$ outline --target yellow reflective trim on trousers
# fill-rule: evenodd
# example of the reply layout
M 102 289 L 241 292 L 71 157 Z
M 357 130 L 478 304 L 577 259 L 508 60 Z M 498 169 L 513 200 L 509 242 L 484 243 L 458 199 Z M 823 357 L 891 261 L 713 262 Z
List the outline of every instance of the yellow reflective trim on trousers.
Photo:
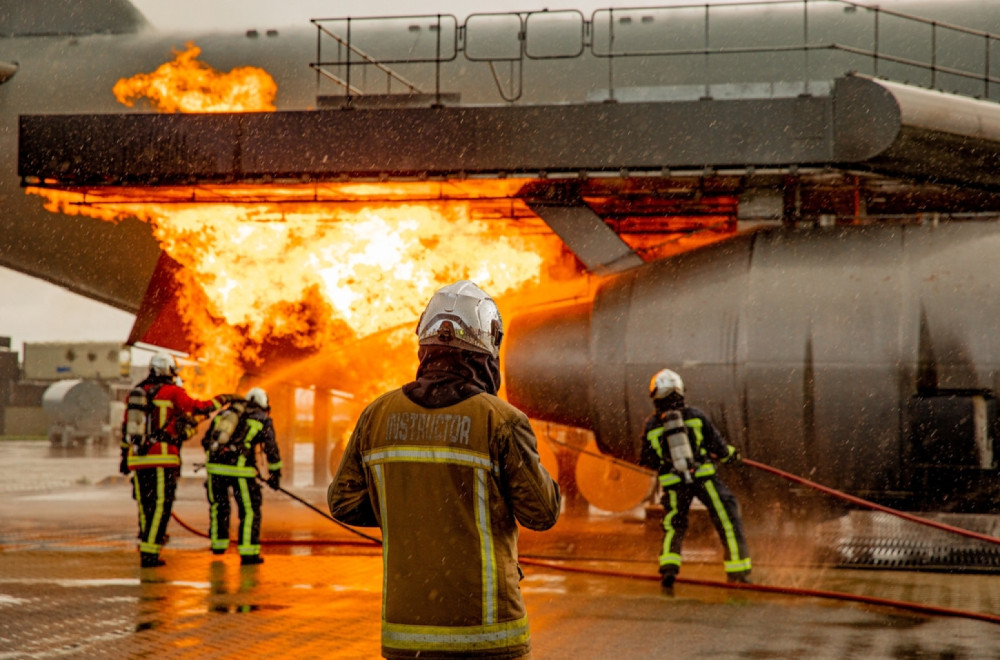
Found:
M 237 480 L 241 499 L 243 504 L 244 516 L 241 522 L 240 539 L 238 546 L 239 554 L 260 554 L 260 545 L 251 545 L 251 534 L 255 513 L 251 505 L 251 500 L 248 486 L 246 478 L 238 478 Z
M 155 542 L 156 533 L 163 516 L 165 500 L 165 474 L 163 468 L 156 468 L 157 485 L 156 486 L 156 498 L 154 510 L 154 515 L 147 528 L 147 534 L 145 540 L 140 546 L 141 552 L 158 553 L 161 546 Z M 141 549 L 144 547 L 153 549 Z
M 383 622 L 382 631 L 382 642 L 385 647 L 417 651 L 447 651 L 458 652 L 501 648 L 528 643 L 530 634 L 527 617 L 513 621 L 479 626 L 457 627 L 407 625 Z
M 399 446 L 391 448 L 377 449 L 366 453 L 363 458 L 366 465 L 398 461 L 411 462 L 446 463 L 493 470 L 493 466 L 488 455 L 478 452 L 454 449 L 417 446 Z
M 216 549 L 219 542 L 219 534 L 218 513 L 219 505 L 216 499 L 213 487 L 213 480 L 209 477 L 206 481 L 207 494 L 210 504 L 210 522 L 209 535 L 211 542 L 212 548 Z M 225 544 L 228 548 L 228 537 Z M 207 460 L 208 452 L 206 452 L 206 462 Z
M 281 460 L 274 463 L 268 463 L 268 468 L 270 472 L 274 472 L 274 471 L 282 469 L 283 465 Z
M 712 481 L 706 481 L 704 484 L 705 489 L 708 493 L 713 507 L 722 524 L 726 545 L 729 550 L 729 555 L 732 561 L 737 561 L 742 558 L 732 522 L 724 506 Z
M 670 553 L 663 553 L 659 559 L 659 565 L 661 568 L 665 566 L 680 566 L 682 561 L 680 554 Z
M 219 506 L 213 486 L 213 479 L 207 478 L 206 483 L 210 505 L 210 526 L 209 533 L 212 550 L 227 550 L 229 543 L 228 534 L 228 530 L 225 538 L 220 538 L 220 532 L 218 515 Z M 206 451 L 206 469 L 209 464 L 208 459 L 210 452 Z M 222 494 L 228 498 L 228 489 Z
M 670 553 L 669 551 L 675 532 L 672 523 L 673 518 L 677 515 L 678 511 L 677 506 L 677 493 L 673 490 L 667 490 L 666 492 L 669 499 L 670 511 L 666 512 L 663 522 L 664 535 L 659 564 L 661 567 L 667 565 L 675 565 L 679 567 L 681 563 L 681 558 L 679 554 Z
M 206 463 L 206 469 L 207 473 L 222 476 L 242 478 L 254 478 L 257 474 L 255 468 L 247 466 L 237 466 L 213 463 Z
M 727 573 L 736 573 L 747 572 L 752 569 L 751 560 L 747 558 L 737 561 L 732 561 L 724 562 L 724 571 Z
M 496 622 L 498 607 L 497 568 L 489 509 L 487 475 L 486 470 L 478 469 L 475 473 L 475 517 L 480 539 L 482 595 L 482 619 L 485 624 L 492 624 Z
M 138 506 L 138 513 L 140 529 L 146 529 L 146 524 L 144 508 L 143 509 L 142 502 L 141 491 L 139 485 L 139 479 L 137 475 L 133 475 L 132 480 L 135 500 Z

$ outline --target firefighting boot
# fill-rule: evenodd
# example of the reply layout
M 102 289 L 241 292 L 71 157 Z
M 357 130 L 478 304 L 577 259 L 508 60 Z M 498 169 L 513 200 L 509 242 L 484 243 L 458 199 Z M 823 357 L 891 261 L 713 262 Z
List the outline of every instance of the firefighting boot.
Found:
M 752 584 L 752 583 L 749 577 L 749 573 L 743 572 L 745 573 L 735 573 L 727 574 L 727 582 L 731 583 L 742 584 Z
M 667 596 L 674 596 L 674 586 L 675 576 L 671 574 L 661 574 L 661 592 Z
M 241 565 L 256 565 L 264 563 L 264 559 L 259 555 L 241 555 Z
M 157 567 L 165 565 L 165 561 L 159 558 L 158 554 L 148 553 L 140 553 L 140 564 L 142 568 L 146 568 Z

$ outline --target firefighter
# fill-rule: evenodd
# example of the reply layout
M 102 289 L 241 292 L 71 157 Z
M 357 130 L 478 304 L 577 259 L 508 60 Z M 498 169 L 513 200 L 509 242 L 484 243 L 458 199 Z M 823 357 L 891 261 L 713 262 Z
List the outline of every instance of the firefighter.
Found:
M 237 547 L 243 566 L 264 563 L 260 553 L 260 537 L 262 492 L 256 477 L 266 477 L 266 483 L 274 490 L 280 488 L 282 462 L 274 431 L 267 394 L 263 389 L 255 387 L 248 391 L 244 400 L 231 402 L 229 407 L 214 418 L 210 430 L 203 439 L 206 455 L 207 480 L 206 488 L 210 511 L 210 527 L 211 552 L 218 555 L 224 554 L 229 544 L 230 501 L 229 494 L 230 488 L 235 498 L 239 520 Z M 266 472 L 258 468 L 257 449 L 261 448 L 268 465 Z
M 347 524 L 382 527 L 384 571 L 381 652 L 385 658 L 444 657 L 524 658 L 530 653 L 529 626 L 519 584 L 520 569 L 517 562 L 517 522 L 531 530 L 546 530 L 556 523 L 560 509 L 560 489 L 540 463 L 536 439 L 525 414 L 496 396 L 500 383 L 498 354 L 504 329 L 495 301 L 473 283 L 464 280 L 441 288 L 432 296 L 417 325 L 419 363 L 415 380 L 376 399 L 362 412 L 328 492 L 328 504 L 333 517 Z
M 232 399 L 232 395 L 222 394 L 208 400 L 193 399 L 177 381 L 176 363 L 171 355 L 161 352 L 151 357 L 148 376 L 130 392 L 122 433 L 120 472 L 126 475 L 132 473 L 133 496 L 137 503 L 138 514 L 140 565 L 144 567 L 157 567 L 165 564 L 159 555 L 164 543 L 181 466 L 180 447 L 196 431 L 197 419 L 218 410 Z
M 693 498 L 697 497 L 705 506 L 722 542 L 724 553 L 724 569 L 729 582 L 748 583 L 751 565 L 736 498 L 717 475 L 715 462 L 734 463 L 740 460 L 739 451 L 725 441 L 714 425 L 699 409 L 685 405 L 683 382 L 678 374 L 668 369 L 663 369 L 654 375 L 650 383 L 650 394 L 656 411 L 646 420 L 640 462 L 644 466 L 658 471 L 658 481 L 663 490 L 662 502 L 664 509 L 662 552 L 659 557 L 659 569 L 663 590 L 670 595 L 681 564 L 681 546 L 688 527 L 688 514 Z

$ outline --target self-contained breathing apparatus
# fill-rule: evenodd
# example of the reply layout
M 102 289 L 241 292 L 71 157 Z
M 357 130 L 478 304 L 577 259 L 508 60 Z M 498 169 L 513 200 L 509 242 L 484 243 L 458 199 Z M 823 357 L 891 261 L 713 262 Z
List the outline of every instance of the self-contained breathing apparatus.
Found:
M 211 432 L 205 438 L 205 447 L 208 451 L 211 459 L 228 453 L 238 451 L 237 443 L 233 442 L 233 434 L 246 408 L 246 401 L 234 401 L 224 410 L 218 413 L 213 423 Z
M 145 455 L 153 444 L 159 440 L 151 427 L 152 419 L 154 412 L 152 402 L 161 386 L 157 386 L 148 392 L 143 387 L 135 387 L 129 392 L 127 400 L 126 425 L 126 435 L 135 455 Z
M 127 399 L 125 432 L 134 455 L 145 456 L 154 444 L 164 442 L 178 446 L 193 435 L 197 429 L 197 421 L 189 415 L 179 414 L 174 421 L 177 437 L 172 439 L 164 429 L 154 427 L 155 406 L 153 402 L 163 384 L 159 384 L 148 391 L 138 386 L 130 390 Z
M 663 415 L 663 426 L 671 461 L 675 469 L 681 476 L 685 483 L 693 483 L 692 473 L 697 467 L 682 414 L 679 410 L 668 410 Z

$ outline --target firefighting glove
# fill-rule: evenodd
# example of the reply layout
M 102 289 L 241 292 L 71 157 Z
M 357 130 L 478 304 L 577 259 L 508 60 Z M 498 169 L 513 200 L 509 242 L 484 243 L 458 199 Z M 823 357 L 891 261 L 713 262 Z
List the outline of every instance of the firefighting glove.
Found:
M 224 394 L 219 394 L 214 397 L 215 401 L 222 407 L 223 407 L 229 404 L 245 402 L 245 398 L 238 394 L 232 393 L 222 393 Z
M 127 456 L 123 456 L 120 461 L 119 470 L 120 474 L 125 475 L 129 475 L 129 469 L 128 465 Z
M 271 472 L 266 482 L 269 487 L 274 490 L 278 490 L 280 487 L 280 480 L 281 474 L 280 470 L 276 470 Z
M 740 450 L 734 446 L 730 446 L 728 456 L 722 462 L 731 465 L 739 465 L 742 461 L 742 456 Z
M 198 422 L 192 417 L 188 415 L 179 415 L 176 420 L 175 426 L 179 440 L 183 442 L 192 437 L 197 431 Z

